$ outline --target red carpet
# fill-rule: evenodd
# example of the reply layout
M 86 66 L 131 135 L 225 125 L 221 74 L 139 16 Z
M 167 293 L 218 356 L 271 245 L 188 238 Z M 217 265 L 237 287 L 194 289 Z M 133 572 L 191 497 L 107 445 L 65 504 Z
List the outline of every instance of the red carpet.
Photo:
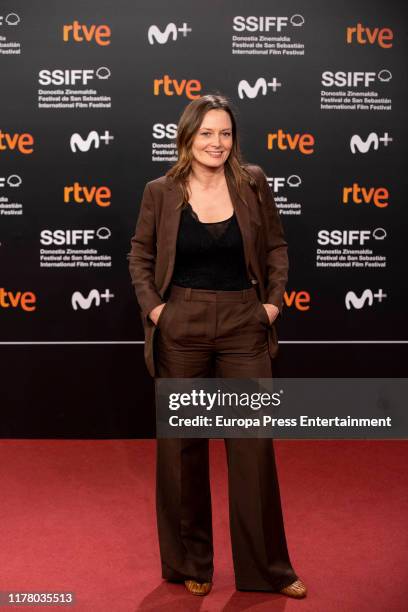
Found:
M 79 612 L 127 612 L 139 610 L 203 611 L 274 610 L 325 612 L 397 612 L 408 609 L 408 443 L 404 441 L 279 441 L 275 443 L 288 542 L 294 568 L 307 584 L 310 595 L 299 602 L 277 594 L 235 592 L 234 587 L 227 515 L 226 468 L 223 441 L 212 441 L 212 475 L 215 542 L 215 587 L 205 599 L 188 595 L 183 586 L 161 582 L 154 510 L 154 440 L 1 440 L 0 505 L 1 536 L 0 557 L 0 591 L 76 592 L 77 604 L 72 609 Z M 54 606 L 37 606 L 37 610 L 62 609 Z

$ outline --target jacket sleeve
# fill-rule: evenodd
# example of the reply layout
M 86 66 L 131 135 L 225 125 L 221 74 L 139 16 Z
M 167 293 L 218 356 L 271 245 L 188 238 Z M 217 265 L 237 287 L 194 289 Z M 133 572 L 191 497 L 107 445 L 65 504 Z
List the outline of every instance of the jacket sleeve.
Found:
M 156 244 L 156 224 L 154 203 L 149 183 L 147 183 L 144 189 L 139 215 L 137 220 L 135 232 L 131 240 L 131 251 L 126 255 L 129 262 L 129 271 L 139 305 L 141 309 L 143 317 L 147 318 L 152 309 L 158 305 L 164 303 L 159 294 L 156 287 L 155 282 Z
M 278 307 L 280 315 L 282 313 L 283 305 L 283 298 L 287 282 L 289 265 L 287 249 L 287 243 L 285 239 L 283 228 L 278 210 L 271 190 L 268 184 L 266 176 L 263 170 L 258 166 L 259 171 L 258 173 L 263 201 L 260 206 L 265 229 L 267 258 L 266 259 L 266 277 L 265 281 L 266 297 L 266 303 L 271 303 Z

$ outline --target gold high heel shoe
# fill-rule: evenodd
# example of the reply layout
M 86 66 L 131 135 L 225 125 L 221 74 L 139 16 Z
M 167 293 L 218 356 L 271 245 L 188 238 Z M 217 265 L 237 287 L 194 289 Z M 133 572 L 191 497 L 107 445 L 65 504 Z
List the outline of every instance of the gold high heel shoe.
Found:
M 211 590 L 212 586 L 212 582 L 206 582 L 202 583 L 192 580 L 185 580 L 184 583 L 188 591 L 194 595 L 204 596 L 208 594 Z
M 290 597 L 297 598 L 301 598 L 306 597 L 307 591 L 306 585 L 298 578 L 296 581 L 285 587 L 280 590 L 279 592 L 284 594 Z

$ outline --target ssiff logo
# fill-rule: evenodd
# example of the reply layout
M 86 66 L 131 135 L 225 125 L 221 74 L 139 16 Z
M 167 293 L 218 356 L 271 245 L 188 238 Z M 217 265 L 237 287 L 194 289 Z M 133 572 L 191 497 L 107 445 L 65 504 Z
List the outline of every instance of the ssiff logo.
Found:
M 328 245 L 352 245 L 356 244 L 363 245 L 371 239 L 380 240 L 384 240 L 388 234 L 384 228 L 377 228 L 373 230 L 327 230 L 325 229 L 319 230 L 317 240 L 318 244 L 323 246 Z
M 267 177 L 267 181 L 269 186 L 274 193 L 278 193 L 280 189 L 286 186 L 293 188 L 298 188 L 302 183 L 302 179 L 297 175 L 291 175 L 285 179 L 284 177 Z
M 0 26 L 4 25 L 4 23 L 10 26 L 15 26 L 19 24 L 21 20 L 18 14 L 14 13 L 8 13 L 5 18 L 3 15 L 0 15 Z
M 59 229 L 55 230 L 45 229 L 40 232 L 40 240 L 41 244 L 47 246 L 52 244 L 59 245 L 75 245 L 79 243 L 87 244 L 96 237 L 103 240 L 108 239 L 111 235 L 111 231 L 106 227 L 102 227 L 97 230 L 89 229 L 79 229 L 65 230 Z
M 162 123 L 154 123 L 152 130 L 152 137 L 159 140 L 166 138 L 172 139 L 176 138 L 177 134 L 177 124 L 173 123 L 164 124 Z
M 15 174 L 11 174 L 7 178 L 3 176 L 0 176 L 0 188 L 2 188 L 6 186 L 6 185 L 12 188 L 17 188 L 18 186 L 19 188 L 22 183 L 22 179 L 19 175 Z
M 299 14 L 294 14 L 289 18 L 286 16 L 247 16 L 249 17 L 241 16 L 235 16 L 233 19 L 233 28 L 235 31 L 262 32 L 268 32 L 272 30 L 279 32 L 288 26 L 288 22 L 295 27 L 300 27 L 306 22 L 303 16 Z
M 47 69 L 43 69 L 39 71 L 39 76 L 38 80 L 40 85 L 70 85 L 81 84 L 86 85 L 96 77 L 100 80 L 105 80 L 111 77 L 111 72 L 109 68 L 105 66 L 102 66 L 97 69 L 55 69 L 51 70 Z
M 90 42 L 95 41 L 97 45 L 104 46 L 110 45 L 111 29 L 106 25 L 97 25 L 93 24 L 89 26 L 79 23 L 76 19 L 71 24 L 63 25 L 63 42 L 69 42 L 71 38 L 75 42 Z
M 183 35 L 184 39 L 192 29 L 188 27 L 188 25 L 185 21 L 181 27 L 177 27 L 175 23 L 172 22 L 167 24 L 163 32 L 157 25 L 151 25 L 148 30 L 148 41 L 152 46 L 155 42 L 159 44 L 164 44 L 171 40 L 176 41 L 179 33 Z
M 335 71 L 337 72 L 327 71 L 323 72 L 321 82 L 323 86 L 330 87 L 334 86 L 339 87 L 356 87 L 362 85 L 369 88 L 377 79 L 382 82 L 388 82 L 392 79 L 392 75 L 390 71 L 386 69 L 383 69 L 377 73 L 373 72 L 367 72 L 357 71 L 353 72 Z
M 363 45 L 369 44 L 372 45 L 377 44 L 383 48 L 391 48 L 393 45 L 392 41 L 393 39 L 393 31 L 389 28 L 381 28 L 376 27 L 371 29 L 371 28 L 363 26 L 364 25 L 358 22 L 356 26 L 349 26 L 346 30 L 346 40 L 347 44 L 352 44 L 355 40 L 358 44 Z

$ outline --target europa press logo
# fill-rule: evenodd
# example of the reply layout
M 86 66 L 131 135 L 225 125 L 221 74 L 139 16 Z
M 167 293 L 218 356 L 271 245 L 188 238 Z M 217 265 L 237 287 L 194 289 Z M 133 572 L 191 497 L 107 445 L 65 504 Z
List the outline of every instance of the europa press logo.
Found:
M 388 132 L 384 132 L 384 134 L 380 135 L 375 132 L 370 132 L 367 137 L 363 138 L 358 134 L 353 134 L 350 140 L 350 148 L 352 153 L 354 154 L 358 152 L 364 154 L 372 150 L 378 150 L 380 143 L 385 147 L 394 140 L 389 136 Z
M 159 44 L 166 44 L 169 40 L 176 41 L 180 35 L 184 38 L 192 31 L 192 27 L 188 27 L 188 22 L 183 22 L 182 26 L 177 26 L 177 24 L 173 22 L 169 22 L 162 31 L 159 26 L 152 24 L 148 29 L 148 42 L 152 45 L 156 43 Z
M 278 87 L 281 87 L 282 83 L 278 81 L 276 77 L 266 77 L 259 77 L 253 86 L 247 80 L 243 80 L 239 81 L 238 86 L 238 95 L 240 99 L 248 98 L 253 99 L 260 95 L 266 96 L 265 95 L 272 90 L 275 94 Z

